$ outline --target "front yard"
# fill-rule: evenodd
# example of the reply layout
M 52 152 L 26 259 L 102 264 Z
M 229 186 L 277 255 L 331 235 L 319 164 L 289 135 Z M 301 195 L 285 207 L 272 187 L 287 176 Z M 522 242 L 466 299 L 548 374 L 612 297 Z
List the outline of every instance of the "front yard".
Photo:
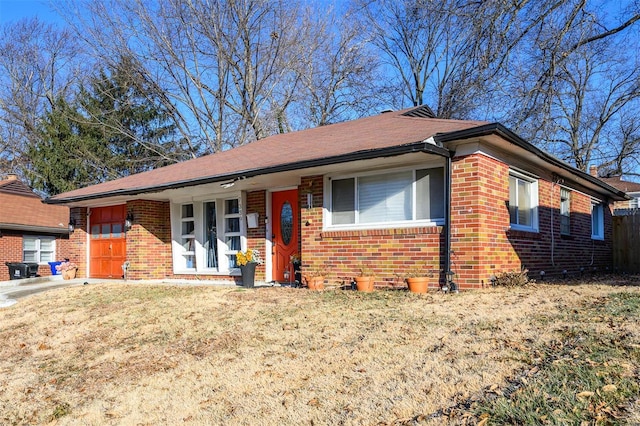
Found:
M 0 423 L 5 424 L 211 424 L 348 424 L 567 424 L 627 424 L 640 422 L 640 288 L 633 281 L 622 287 L 615 279 L 587 285 L 538 285 L 512 289 L 500 288 L 446 295 L 439 293 L 416 295 L 400 291 L 379 291 L 369 294 L 337 290 L 316 292 L 300 289 L 270 288 L 255 289 L 117 284 L 101 284 L 55 290 L 22 299 L 18 304 L 0 311 Z

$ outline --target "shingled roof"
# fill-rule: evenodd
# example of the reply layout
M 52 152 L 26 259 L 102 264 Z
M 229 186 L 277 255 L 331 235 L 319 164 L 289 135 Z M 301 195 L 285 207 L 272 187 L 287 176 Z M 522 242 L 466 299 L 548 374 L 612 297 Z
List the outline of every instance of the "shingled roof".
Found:
M 41 197 L 35 193 L 30 187 L 21 181 L 14 174 L 5 179 L 0 182 L 0 229 L 6 229 L 24 231 L 42 232 L 63 234 L 68 233 L 69 211 L 68 207 L 43 204 Z
M 110 197 L 129 196 L 244 178 L 366 159 L 379 158 L 419 151 L 448 157 L 452 154 L 444 147 L 449 142 L 495 135 L 533 154 L 548 164 L 567 173 L 578 175 L 600 191 L 605 191 L 616 199 L 625 199 L 623 194 L 596 178 L 583 173 L 542 151 L 498 123 L 489 123 L 482 121 L 436 119 L 429 107 L 421 106 L 398 111 L 384 112 L 374 116 L 310 129 L 271 136 L 239 147 L 107 182 L 56 195 L 45 201 L 52 204 L 69 204 Z
M 623 180 L 621 176 L 615 176 L 617 177 L 603 178 L 599 178 L 603 181 L 609 185 L 617 189 L 626 193 L 633 193 L 640 192 L 640 183 L 636 182 L 628 181 Z
M 253 176 L 283 169 L 301 169 L 321 160 L 329 161 L 346 156 L 356 157 L 371 152 L 422 143 L 429 138 L 439 133 L 446 133 L 475 127 L 487 123 L 479 121 L 432 119 L 424 108 L 412 108 L 393 112 L 385 112 L 374 116 L 310 129 L 271 136 L 239 147 L 122 178 L 57 195 L 46 201 L 52 203 L 97 198 L 104 196 L 140 194 L 174 187 L 187 186 L 227 179 L 242 175 Z M 417 110 L 416 114 L 405 114 Z

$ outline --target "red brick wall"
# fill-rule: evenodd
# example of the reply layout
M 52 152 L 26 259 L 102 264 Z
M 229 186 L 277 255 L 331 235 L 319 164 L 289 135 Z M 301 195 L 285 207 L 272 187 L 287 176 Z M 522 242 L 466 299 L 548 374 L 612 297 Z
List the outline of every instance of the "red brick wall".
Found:
M 606 271 L 611 265 L 611 211 L 605 207 L 605 241 L 591 240 L 591 197 L 585 194 L 583 188 L 571 191 L 571 236 L 560 236 L 560 185 L 551 183 L 551 177 L 538 179 L 539 206 L 538 210 L 539 232 L 530 232 L 510 230 L 509 212 L 506 203 L 509 199 L 508 165 L 481 153 L 453 159 L 452 206 L 452 270 L 457 273 L 456 279 L 464 288 L 478 288 L 490 285 L 490 276 L 500 273 L 527 269 L 532 277 L 540 279 L 540 271 L 545 271 L 545 277 L 562 275 L 564 270 L 573 275 L 586 271 Z
M 127 278 L 135 280 L 152 279 L 162 279 L 172 275 L 170 202 L 140 200 L 127 202 L 127 212 L 133 214 L 133 226 L 126 234 L 127 259 L 130 263 Z
M 454 279 L 463 288 L 481 288 L 490 285 L 490 278 L 496 274 L 527 269 L 534 278 L 539 278 L 539 271 L 544 270 L 547 277 L 561 274 L 565 269 L 570 274 L 596 270 L 605 271 L 611 264 L 611 217 L 609 209 L 605 209 L 605 241 L 591 240 L 591 199 L 581 187 L 571 192 L 571 237 L 561 237 L 559 212 L 560 186 L 551 184 L 551 177 L 539 179 L 539 232 L 511 231 L 508 207 L 509 193 L 509 166 L 499 160 L 480 154 L 453 158 L 451 221 L 451 268 L 456 274 Z M 434 227 L 378 230 L 322 231 L 323 176 L 313 176 L 302 179 L 300 187 L 301 201 L 301 250 L 303 261 L 303 274 L 313 269 L 324 268 L 328 282 L 348 283 L 358 273 L 360 266 L 365 265 L 372 270 L 378 286 L 402 283 L 406 271 L 418 265 L 426 264 L 428 268 L 440 272 L 430 285 L 436 287 L 444 281 L 444 236 L 442 227 Z M 311 189 L 315 208 L 305 209 L 306 194 Z M 551 229 L 553 213 L 553 235 Z
M 491 274 L 501 270 L 518 270 L 521 265 L 504 232 L 509 228 L 509 212 L 505 203 L 509 200 L 508 166 L 494 159 L 480 155 L 453 158 L 452 173 L 451 231 L 451 270 L 456 273 L 455 279 L 462 288 L 478 288 L 484 285 Z
M 562 275 L 565 270 L 571 275 L 577 275 L 589 272 L 606 272 L 612 268 L 612 221 L 610 208 L 604 208 L 605 240 L 596 240 L 591 238 L 591 197 L 577 191 L 571 191 L 570 212 L 570 235 L 564 236 L 560 234 L 560 217 L 559 210 L 560 186 L 545 180 L 539 180 L 539 212 L 540 232 L 536 234 L 524 232 L 509 231 L 507 235 L 516 252 L 520 255 L 523 267 L 529 270 L 531 275 L 535 278 L 540 279 L 540 271 L 545 271 L 545 277 Z
M 265 262 L 268 254 L 264 252 L 266 229 L 265 218 L 268 216 L 266 210 L 266 191 L 262 190 L 260 191 L 256 191 L 248 192 L 246 196 L 246 213 L 258 213 L 259 216 L 257 228 L 247 228 L 247 247 L 250 248 L 259 250 L 262 257 Z M 265 266 L 264 263 L 256 268 L 255 277 L 256 281 L 261 281 L 265 280 Z
M 74 219 L 76 223 L 74 232 L 69 237 L 69 241 L 67 249 L 67 255 L 63 256 L 63 258 L 68 257 L 70 260 L 78 265 L 77 278 L 87 278 L 87 208 L 83 207 L 77 207 L 70 210 L 70 218 Z
M 234 276 L 191 274 L 174 274 L 172 262 L 170 203 L 142 200 L 127 202 L 127 211 L 132 213 L 134 217 L 134 225 L 127 233 L 127 259 L 130 263 L 128 278 L 133 280 L 152 279 L 182 279 L 186 280 L 197 279 L 238 281 L 239 277 Z M 264 245 L 266 208 L 266 191 L 256 191 L 247 193 L 247 200 L 246 213 L 259 213 L 259 228 L 247 229 L 247 239 L 248 247 L 263 249 Z M 259 266 L 256 271 L 256 280 L 264 280 L 265 274 L 264 266 Z
M 0 280 L 5 281 L 10 279 L 9 271 L 8 267 L 3 262 L 22 262 L 23 255 L 22 252 L 22 233 L 15 233 L 12 231 L 3 231 L 0 240 L 0 253 L 3 263 L 0 267 Z
M 372 230 L 336 231 L 322 232 L 323 176 L 303 177 L 300 187 L 301 205 L 301 236 L 302 274 L 319 268 L 324 270 L 327 281 L 331 284 L 348 285 L 354 277 L 359 276 L 361 267 L 367 268 L 376 279 L 375 286 L 391 286 L 402 285 L 407 270 L 416 267 L 437 271 L 441 269 L 441 248 L 443 244 L 442 227 L 423 227 L 394 229 Z M 307 194 L 310 190 L 313 194 L 313 209 L 305 208 Z M 435 273 L 429 287 L 438 288 L 439 273 Z
M 23 242 L 22 238 L 25 233 L 3 230 L 0 239 L 0 258 L 2 262 L 0 265 L 0 281 L 5 281 L 10 279 L 9 270 L 5 263 L 8 262 L 23 262 Z M 57 236 L 56 241 L 56 260 L 61 260 L 68 255 L 69 249 L 69 238 Z M 51 267 L 47 264 L 45 265 L 40 265 L 38 269 L 38 275 L 43 276 L 51 276 Z M 33 235 L 47 235 L 45 234 L 37 233 Z

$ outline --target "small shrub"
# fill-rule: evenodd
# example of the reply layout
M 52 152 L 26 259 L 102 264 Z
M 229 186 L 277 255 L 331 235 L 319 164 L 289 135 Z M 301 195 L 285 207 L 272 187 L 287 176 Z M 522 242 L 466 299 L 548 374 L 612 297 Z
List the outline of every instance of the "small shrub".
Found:
M 496 275 L 494 280 L 492 280 L 493 286 L 500 287 L 523 287 L 534 282 L 528 278 L 528 270 L 524 269 L 526 270 L 518 271 L 504 272 Z
M 51 416 L 51 419 L 54 420 L 58 419 L 67 415 L 71 412 L 69 403 L 64 402 L 66 403 L 61 403 L 59 404 L 55 407 Z

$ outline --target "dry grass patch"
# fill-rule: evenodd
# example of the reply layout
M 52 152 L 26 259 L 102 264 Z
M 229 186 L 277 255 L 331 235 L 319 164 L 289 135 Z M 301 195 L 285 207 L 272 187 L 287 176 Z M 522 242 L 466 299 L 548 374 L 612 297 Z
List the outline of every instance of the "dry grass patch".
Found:
M 421 296 L 397 291 L 362 293 L 347 291 L 310 292 L 305 290 L 276 288 L 252 289 L 109 284 L 67 288 L 29 297 L 0 312 L 0 418 L 2 424 L 97 424 L 390 424 L 487 422 L 500 417 L 483 404 L 505 394 L 506 405 L 513 400 L 515 382 L 519 391 L 528 388 L 519 378 L 536 368 L 544 371 L 544 359 L 566 336 L 566 330 L 591 319 L 586 313 L 624 320 L 625 341 L 637 350 L 619 375 L 638 375 L 638 317 L 622 312 L 596 313 L 614 297 L 640 301 L 640 289 L 631 287 L 538 285 L 514 289 L 496 289 L 450 295 L 434 293 Z M 627 409 L 616 409 L 615 416 L 637 416 L 637 388 L 625 393 Z M 606 331 L 609 323 L 595 320 L 593 327 Z

